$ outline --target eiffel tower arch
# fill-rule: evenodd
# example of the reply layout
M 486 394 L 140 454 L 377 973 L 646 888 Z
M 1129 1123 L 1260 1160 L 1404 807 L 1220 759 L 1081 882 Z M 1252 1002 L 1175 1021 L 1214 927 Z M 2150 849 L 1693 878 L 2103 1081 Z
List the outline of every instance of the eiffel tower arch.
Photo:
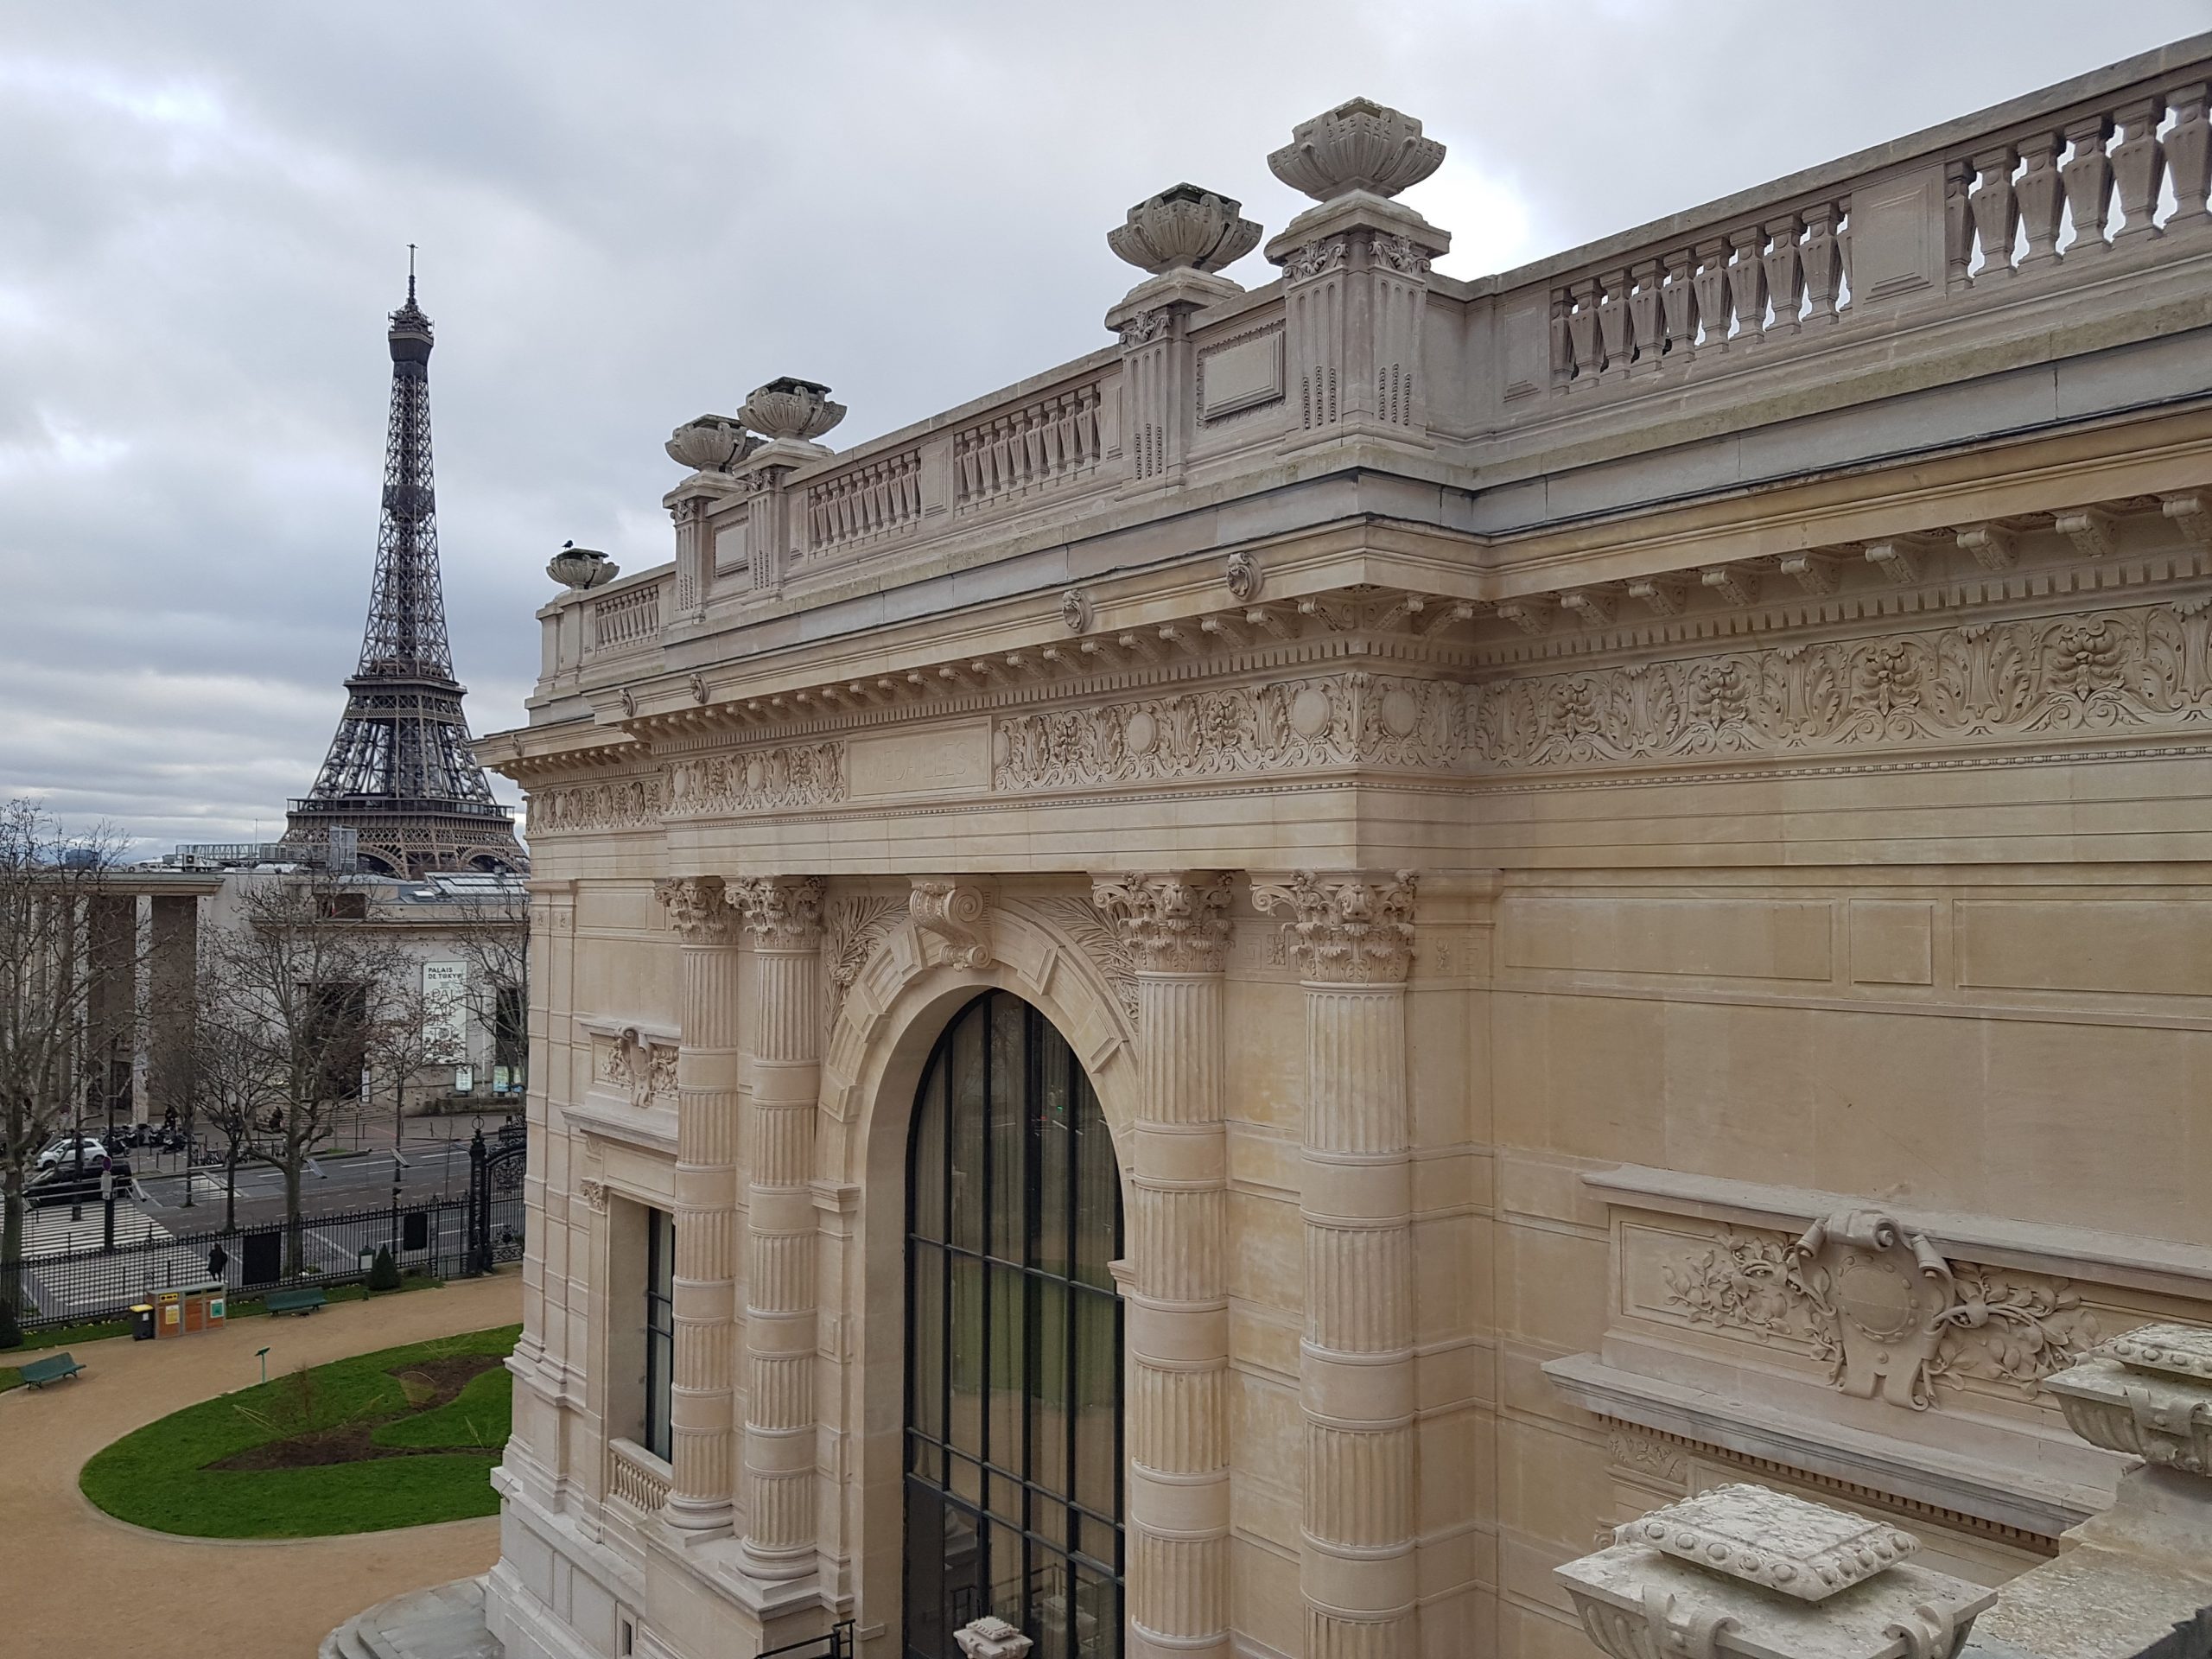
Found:
M 322 842 L 334 828 L 357 833 L 361 868 L 378 874 L 417 875 L 431 871 L 526 869 L 510 812 L 496 802 L 473 751 L 462 702 L 465 690 L 454 677 L 443 606 L 436 532 L 427 365 L 433 344 L 432 324 L 417 303 L 411 269 L 406 302 L 390 316 L 389 342 L 393 370 L 379 535 L 372 594 L 359 666 L 346 682 L 347 706 L 309 796 L 290 803 L 287 840 Z

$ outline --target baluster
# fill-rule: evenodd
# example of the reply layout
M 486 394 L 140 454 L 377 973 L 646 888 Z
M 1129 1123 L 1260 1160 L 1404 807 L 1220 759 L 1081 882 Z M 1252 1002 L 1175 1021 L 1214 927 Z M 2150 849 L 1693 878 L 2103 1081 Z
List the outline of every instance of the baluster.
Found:
M 2064 207 L 2064 194 L 2056 162 L 2063 139 L 2057 132 L 2037 135 L 2023 142 L 2018 151 L 2027 168 L 2013 187 L 2020 218 L 2026 234 L 2026 251 L 2018 266 L 2021 271 L 2057 263 L 2056 243 Z
M 1631 343 L 1629 331 L 1628 278 L 1624 270 L 1608 273 L 1600 279 L 1602 295 L 1599 312 L 1599 324 L 1605 359 L 1601 372 L 1608 378 L 1625 378 L 1630 369 Z
M 1664 320 L 1664 352 L 1681 353 L 1685 361 L 1693 349 L 1697 324 L 1698 311 L 1691 280 L 1692 252 L 1687 249 L 1665 255 L 1663 264 L 1666 281 L 1658 292 Z
M 1721 238 L 1699 244 L 1694 251 L 1699 265 L 1693 280 L 1697 311 L 1703 323 L 1704 337 L 1699 351 L 1719 352 L 1727 350 L 1732 279 L 1727 262 L 1728 243 Z
M 1554 289 L 1552 294 L 1548 321 L 1550 332 L 1554 386 L 1562 391 L 1573 380 L 1574 373 L 1573 348 L 1567 318 L 1569 299 L 1566 289 Z
M 1972 219 L 1967 200 L 1970 168 L 1965 161 L 1955 160 L 1945 164 L 1945 240 L 1947 292 L 1971 285 L 1973 279 L 1969 272 L 1973 240 Z
M 2116 241 L 2128 243 L 2159 235 L 2154 221 L 2165 170 L 2165 154 L 2157 133 L 2163 114 L 2163 99 L 2153 97 L 2131 102 L 2115 113 L 2123 132 L 2122 142 L 2113 149 L 2111 159 L 2124 217 Z
M 1762 255 L 1766 238 L 1758 226 L 1747 226 L 1732 232 L 1729 238 L 1737 256 L 1731 268 L 1730 284 L 1741 344 L 1753 344 L 1764 334 L 1767 296 Z
M 1596 383 L 1600 360 L 1598 336 L 1598 298 L 1596 280 L 1586 278 L 1573 285 L 1570 292 L 1573 308 L 1567 317 L 1573 361 L 1573 384 L 1585 390 Z
M 2104 149 L 2112 130 L 2108 118 L 2099 114 L 2069 124 L 2064 132 L 2074 154 L 2061 169 L 2075 236 L 2065 251 L 2066 258 L 2106 251 L 2105 226 L 2112 182 L 2112 168 Z
M 1821 204 L 1808 208 L 1802 216 L 1807 232 L 1802 253 L 1803 282 L 1810 306 L 1806 317 L 1808 322 L 1835 321 L 1838 315 L 1837 300 L 1842 268 L 1835 231 L 1835 209 L 1832 204 Z
M 1639 262 L 1630 273 L 1635 287 L 1629 297 L 1630 316 L 1633 332 L 1634 372 L 1653 372 L 1659 368 L 1666 341 L 1661 308 L 1659 261 L 1654 259 Z
M 2012 269 L 2013 245 L 2018 226 L 2018 205 L 2011 181 L 2016 152 L 2008 145 L 1978 153 L 1971 158 L 1978 179 L 1968 198 L 1984 261 L 1976 280 L 2011 275 Z
M 2176 210 L 2165 226 L 2170 233 L 2180 229 L 2201 227 L 2211 217 L 2207 209 L 2208 188 L 2212 188 L 2212 123 L 2208 123 L 2208 95 L 2212 90 L 2202 83 L 2171 92 L 2166 99 L 2177 119 L 2164 140 L 2166 159 L 2177 197 Z
M 1768 333 L 1778 335 L 1796 334 L 1800 329 L 1799 315 L 1803 295 L 1803 270 L 1798 241 L 1802 224 L 1799 216 L 1793 214 L 1767 223 L 1761 228 L 1770 245 L 1761 261 L 1768 293 L 1773 304 L 1774 320 Z

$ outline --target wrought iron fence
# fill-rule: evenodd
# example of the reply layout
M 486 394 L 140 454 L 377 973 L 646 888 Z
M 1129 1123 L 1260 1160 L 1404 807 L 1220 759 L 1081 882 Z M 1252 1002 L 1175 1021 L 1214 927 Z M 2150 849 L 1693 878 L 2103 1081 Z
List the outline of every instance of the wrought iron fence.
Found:
M 19 1323 L 27 1329 L 115 1318 L 162 1289 L 220 1281 L 234 1300 L 286 1286 L 333 1286 L 366 1280 L 378 1248 L 390 1248 L 401 1271 L 450 1278 L 480 1273 L 521 1255 L 525 1210 L 519 1181 L 508 1189 L 493 1181 L 480 1194 L 306 1217 L 291 1225 L 282 1220 L 185 1235 L 118 1240 L 113 1250 L 93 1247 L 0 1263 L 0 1297 L 15 1289 Z M 291 1226 L 296 1226 L 296 1250 L 287 1252 Z

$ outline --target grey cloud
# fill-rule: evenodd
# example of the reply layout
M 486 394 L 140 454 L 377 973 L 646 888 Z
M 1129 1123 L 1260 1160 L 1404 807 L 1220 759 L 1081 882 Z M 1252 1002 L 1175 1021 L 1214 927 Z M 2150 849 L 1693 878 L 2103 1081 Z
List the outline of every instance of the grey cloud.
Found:
M 2004 8 L 1895 3 L 1728 18 L 1686 4 L 1126 4 L 1108 10 L 1010 4 L 616 7 L 482 0 L 469 6 L 64 8 L 8 0 L 0 73 L 0 792 L 35 791 L 75 819 L 109 818 L 152 841 L 245 835 L 312 781 L 355 658 L 373 550 L 387 373 L 381 321 L 401 295 L 406 242 L 423 245 L 423 301 L 440 329 L 432 372 L 446 585 L 456 655 L 479 731 L 516 722 L 535 666 L 544 557 L 572 536 L 640 569 L 669 556 L 661 438 L 673 424 L 786 372 L 830 381 L 852 409 L 841 441 L 887 429 L 1102 344 L 1101 314 L 1133 280 L 1101 239 L 1130 201 L 1186 176 L 1237 196 L 1273 230 L 1300 206 L 1263 166 L 1294 122 L 1357 92 L 1411 109 L 1453 150 L 1427 201 L 1492 205 L 1493 223 L 1446 225 L 1497 259 L 1528 259 L 1942 119 L 2204 27 L 2202 0 L 2090 9 L 2043 0 Z

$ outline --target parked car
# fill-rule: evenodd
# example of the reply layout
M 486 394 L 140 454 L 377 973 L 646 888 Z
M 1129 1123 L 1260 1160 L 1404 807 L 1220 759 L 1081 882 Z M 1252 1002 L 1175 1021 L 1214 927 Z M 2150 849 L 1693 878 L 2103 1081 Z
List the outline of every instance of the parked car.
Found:
M 82 1144 L 84 1163 L 89 1167 L 94 1166 L 97 1160 L 111 1155 L 100 1136 L 89 1133 L 76 1136 L 63 1135 L 40 1154 L 35 1164 L 38 1170 L 48 1170 L 65 1164 L 73 1166 L 76 1162 L 75 1148 L 79 1141 Z
M 25 1203 L 32 1207 L 74 1203 L 92 1204 L 101 1202 L 101 1168 L 88 1156 L 80 1177 L 73 1163 L 58 1165 L 38 1173 L 24 1188 Z M 114 1171 L 116 1196 L 127 1196 L 130 1183 L 128 1169 Z

